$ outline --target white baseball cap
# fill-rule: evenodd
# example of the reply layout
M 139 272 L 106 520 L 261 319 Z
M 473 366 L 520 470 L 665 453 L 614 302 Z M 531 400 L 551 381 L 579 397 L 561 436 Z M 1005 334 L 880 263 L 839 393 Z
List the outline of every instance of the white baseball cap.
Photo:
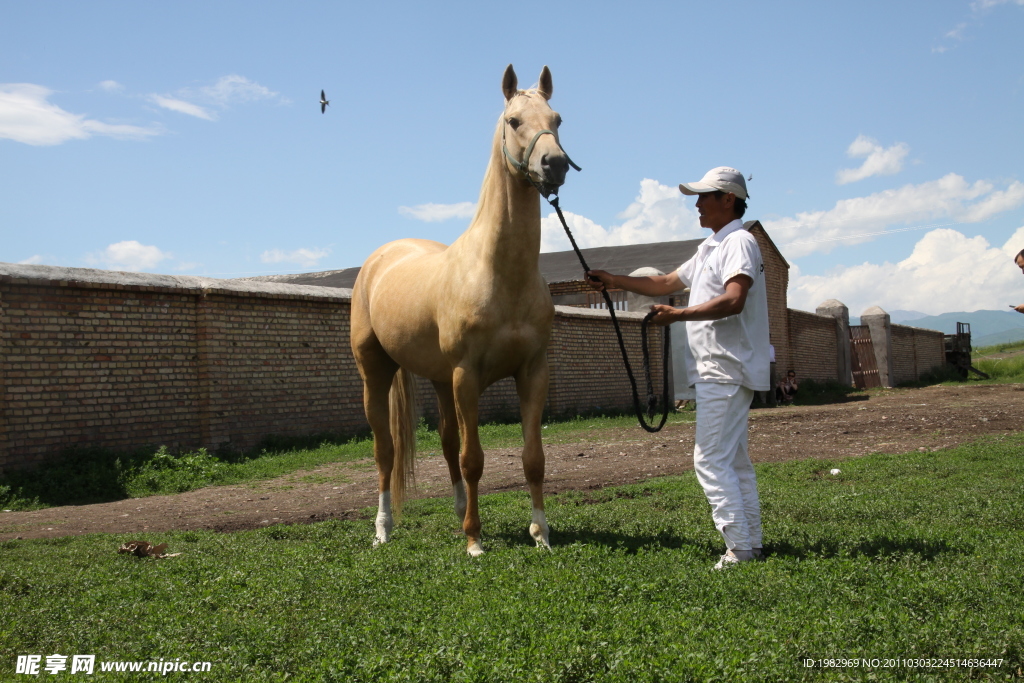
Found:
M 721 191 L 734 194 L 737 198 L 745 200 L 748 196 L 744 176 L 737 169 L 722 166 L 709 170 L 700 181 L 680 184 L 679 189 L 685 195 L 695 195 L 717 191 Z

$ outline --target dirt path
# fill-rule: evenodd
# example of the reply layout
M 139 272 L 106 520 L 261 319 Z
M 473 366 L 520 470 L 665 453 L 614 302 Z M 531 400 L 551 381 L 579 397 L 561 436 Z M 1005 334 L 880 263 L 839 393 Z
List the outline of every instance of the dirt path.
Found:
M 930 451 L 967 442 L 988 434 L 1004 434 L 1024 429 L 1024 384 L 885 390 L 841 404 L 756 410 L 751 412 L 750 453 L 755 463 L 811 458 L 838 459 L 876 452 Z M 157 496 L 84 506 L 67 506 L 35 511 L 0 513 L 0 540 L 64 536 L 98 532 L 143 534 L 178 529 L 242 530 L 283 523 L 305 523 L 332 518 L 358 518 L 363 508 L 377 504 L 376 473 L 372 460 L 328 465 L 262 482 L 209 488 L 172 496 Z M 546 493 L 597 488 L 692 470 L 693 423 L 667 426 L 661 433 L 650 435 L 638 428 L 608 431 L 570 443 L 547 445 Z M 481 492 L 525 489 L 518 449 L 488 450 Z M 419 497 L 450 495 L 450 485 L 443 459 L 439 453 L 422 457 L 418 464 Z

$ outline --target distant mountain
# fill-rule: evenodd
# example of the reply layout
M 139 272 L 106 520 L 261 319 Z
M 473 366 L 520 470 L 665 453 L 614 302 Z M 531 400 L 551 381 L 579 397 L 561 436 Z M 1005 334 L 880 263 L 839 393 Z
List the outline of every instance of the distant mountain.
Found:
M 982 310 L 970 312 L 953 312 L 930 316 L 911 311 L 896 311 L 890 312 L 891 323 L 929 329 L 938 330 L 946 334 L 955 334 L 957 322 L 970 323 L 972 336 L 972 346 L 977 347 L 986 346 L 1024 339 L 1024 316 L 1008 308 L 1006 311 L 990 310 Z M 851 317 L 850 325 L 861 325 L 860 319 Z M 907 315 L 916 316 L 909 319 Z
M 1024 329 L 1015 328 L 1001 332 L 978 337 L 972 334 L 972 348 L 977 348 L 1019 341 L 1024 340 Z
M 896 324 L 905 324 L 911 321 L 916 321 L 923 318 L 930 317 L 926 314 L 917 311 L 896 309 L 892 311 L 888 311 L 891 323 Z M 860 325 L 860 318 L 855 316 L 850 316 L 850 325 Z
M 956 322 L 970 323 L 972 336 L 972 345 L 977 345 L 975 340 L 990 335 L 1003 333 L 1009 331 L 1020 330 L 1024 331 L 1024 316 L 1008 308 L 1006 311 L 990 310 L 982 310 L 970 312 L 958 312 L 946 313 L 935 316 L 927 316 L 913 320 L 911 326 L 939 330 L 946 334 L 952 334 L 956 332 Z
M 901 324 L 907 322 L 929 317 L 927 314 L 916 311 L 908 310 L 898 310 L 888 311 L 892 323 Z

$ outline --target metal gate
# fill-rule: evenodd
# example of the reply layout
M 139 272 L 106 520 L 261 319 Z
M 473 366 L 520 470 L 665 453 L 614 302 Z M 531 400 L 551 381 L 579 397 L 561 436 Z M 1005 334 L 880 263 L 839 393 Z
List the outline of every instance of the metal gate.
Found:
M 850 326 L 851 361 L 853 378 L 856 388 L 860 389 L 876 387 L 881 387 L 880 379 L 873 345 L 868 325 Z

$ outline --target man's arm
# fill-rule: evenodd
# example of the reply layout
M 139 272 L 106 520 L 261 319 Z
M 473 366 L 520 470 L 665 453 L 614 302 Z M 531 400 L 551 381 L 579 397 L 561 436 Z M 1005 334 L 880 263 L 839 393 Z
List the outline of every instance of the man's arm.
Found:
M 656 314 L 652 319 L 652 323 L 664 326 L 678 321 L 695 320 L 716 320 L 740 313 L 744 307 L 746 298 L 753 281 L 748 275 L 737 275 L 726 282 L 724 293 L 700 305 L 681 309 L 659 304 L 652 307 Z
M 1020 313 L 1024 314 L 1024 304 L 1022 304 L 1015 307 L 1014 310 Z
M 667 295 L 685 288 L 684 284 L 676 271 L 663 275 L 632 277 L 634 276 L 614 275 L 602 270 L 587 271 L 587 282 L 594 290 L 601 291 L 608 289 L 619 289 L 634 293 L 652 297 Z M 592 278 L 597 278 L 595 282 Z

